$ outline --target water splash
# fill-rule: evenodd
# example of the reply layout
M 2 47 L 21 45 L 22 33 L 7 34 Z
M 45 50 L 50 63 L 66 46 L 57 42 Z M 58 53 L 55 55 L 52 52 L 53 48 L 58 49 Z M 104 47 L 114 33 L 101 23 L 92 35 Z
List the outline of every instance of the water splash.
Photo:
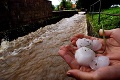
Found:
M 0 53 L 1 53 L 9 48 L 9 41 L 7 41 L 3 39 L 2 40 L 0 47 Z

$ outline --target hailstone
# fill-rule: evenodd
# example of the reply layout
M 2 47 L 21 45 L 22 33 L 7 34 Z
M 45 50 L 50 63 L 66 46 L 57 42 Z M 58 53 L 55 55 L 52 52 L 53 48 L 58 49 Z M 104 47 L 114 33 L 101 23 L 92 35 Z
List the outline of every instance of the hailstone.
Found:
M 96 51 L 100 49 L 101 49 L 102 45 L 99 40 L 93 40 L 92 43 L 92 50 Z
M 98 69 L 102 67 L 108 66 L 110 63 L 109 58 L 105 56 L 98 56 L 100 57 L 95 57 L 93 61 L 91 62 L 90 67 L 94 70 Z
M 92 40 L 84 38 L 80 39 L 79 38 L 76 42 L 77 47 L 79 48 L 83 47 L 87 47 L 91 49 L 92 47 Z
M 77 50 L 76 50 L 75 54 L 75 58 L 77 62 L 81 65 L 85 66 L 89 66 L 89 65 L 95 57 L 95 52 L 92 50 L 86 47 L 82 47 L 80 48 Z
M 98 41 L 100 40 L 92 40 L 84 38 L 80 39 L 79 38 L 76 42 L 77 47 L 79 48 L 83 47 L 87 47 L 95 51 L 99 50 L 100 48 L 101 50 L 102 44 Z
M 99 41 L 100 40 L 92 40 L 84 38 L 80 39 L 79 38 L 76 42 L 76 44 L 78 48 L 78 50 L 76 50 L 75 54 L 75 58 L 78 63 L 83 66 L 90 66 L 91 68 L 91 69 L 95 70 L 100 68 L 103 67 L 108 66 L 110 62 L 108 57 L 104 56 L 95 57 L 95 52 L 93 51 L 99 51 L 97 50 L 101 49 L 102 45 Z

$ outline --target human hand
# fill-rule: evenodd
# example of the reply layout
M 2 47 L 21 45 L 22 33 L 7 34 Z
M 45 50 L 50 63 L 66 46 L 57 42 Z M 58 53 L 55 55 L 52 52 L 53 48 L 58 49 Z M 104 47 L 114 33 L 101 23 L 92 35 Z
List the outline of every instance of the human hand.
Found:
M 100 39 L 96 38 L 103 44 L 103 49 L 101 49 L 101 52 L 104 48 L 105 45 L 106 47 L 106 49 L 104 54 L 97 54 L 97 56 L 103 55 L 109 57 L 110 61 L 110 65 L 106 67 L 100 68 L 96 70 L 95 71 L 91 69 L 88 67 L 81 66 L 80 63 L 79 65 L 75 59 L 74 54 L 77 48 L 69 45 L 68 46 L 64 46 L 60 48 L 59 52 L 58 52 L 63 58 L 72 69 L 67 72 L 67 75 L 75 78 L 79 80 L 81 79 L 94 80 L 101 80 L 99 79 L 105 80 L 103 79 L 107 80 L 114 79 L 114 80 L 116 79 L 120 79 L 120 39 L 119 35 L 120 29 L 114 29 L 112 30 L 105 30 L 105 36 L 109 37 L 106 41 L 106 45 L 104 44 L 104 40 L 99 38 Z M 75 45 L 77 39 L 79 38 L 83 38 L 96 39 L 93 37 L 89 36 L 85 36 L 82 34 L 77 34 L 79 35 L 75 35 L 71 40 L 72 44 Z M 101 30 L 100 31 L 100 35 L 102 36 L 103 34 Z

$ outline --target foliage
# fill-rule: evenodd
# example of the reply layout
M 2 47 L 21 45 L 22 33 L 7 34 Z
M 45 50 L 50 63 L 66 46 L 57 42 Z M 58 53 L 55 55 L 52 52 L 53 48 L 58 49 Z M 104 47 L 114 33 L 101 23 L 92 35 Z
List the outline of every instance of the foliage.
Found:
M 92 20 L 91 16 L 88 15 L 88 17 L 93 27 L 92 26 L 93 30 L 93 36 L 99 37 L 98 32 L 100 28 L 101 30 L 102 26 L 100 25 L 103 25 L 104 29 L 109 30 L 109 29 L 120 28 L 120 16 L 113 16 L 102 14 L 100 16 L 101 16 L 100 19 L 101 21 L 99 26 L 98 23 L 98 17 L 99 15 L 97 14 L 96 13 L 93 17 L 93 18 Z M 112 14 L 120 14 L 120 8 L 119 7 L 117 8 L 110 8 L 106 10 L 101 11 L 107 13 Z
M 68 1 L 66 3 L 66 8 L 67 10 L 71 10 L 72 8 L 72 2 Z
M 99 0 L 78 0 L 76 3 L 77 5 L 78 10 L 80 8 L 84 8 L 88 10 L 90 9 L 90 5 L 94 4 L 96 1 L 97 1 Z M 110 1 L 106 0 L 101 0 L 102 9 L 107 9 L 108 8 L 113 4 L 120 4 L 120 1 L 116 0 L 108 0 Z M 99 5 L 99 1 L 96 5 L 95 3 L 94 9 L 95 8 L 94 10 L 98 10 Z M 107 3 L 107 4 L 106 5 L 106 3 Z
M 62 0 L 62 3 L 61 1 L 60 5 L 62 8 L 66 8 L 66 0 Z
M 59 6 L 61 6 L 61 10 L 67 9 L 65 10 L 71 10 L 72 8 L 72 2 L 69 0 L 62 0 Z
M 57 5 L 54 10 L 57 11 L 59 10 L 59 5 Z
M 52 6 L 52 10 L 55 10 L 55 6 L 53 4 Z
M 76 1 L 76 8 L 78 9 L 82 8 L 81 4 L 81 0 L 77 0 L 79 1 Z

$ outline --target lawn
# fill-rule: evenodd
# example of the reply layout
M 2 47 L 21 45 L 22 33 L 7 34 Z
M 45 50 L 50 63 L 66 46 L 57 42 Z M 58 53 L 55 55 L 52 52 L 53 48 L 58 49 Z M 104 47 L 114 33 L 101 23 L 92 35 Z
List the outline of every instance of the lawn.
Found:
M 98 20 L 99 14 L 94 14 L 93 19 L 92 18 L 89 13 L 87 16 L 87 17 L 89 20 L 92 26 L 93 32 L 93 34 L 91 35 L 98 37 L 99 37 L 98 31 L 100 31 L 98 30 L 102 28 L 102 24 L 105 30 L 106 28 L 107 30 L 116 28 L 120 28 L 120 16 L 113 16 L 104 14 L 100 14 L 100 23 L 98 26 Z M 120 7 L 115 7 L 117 8 L 111 8 L 104 10 L 102 10 L 103 13 L 112 14 L 120 14 Z

